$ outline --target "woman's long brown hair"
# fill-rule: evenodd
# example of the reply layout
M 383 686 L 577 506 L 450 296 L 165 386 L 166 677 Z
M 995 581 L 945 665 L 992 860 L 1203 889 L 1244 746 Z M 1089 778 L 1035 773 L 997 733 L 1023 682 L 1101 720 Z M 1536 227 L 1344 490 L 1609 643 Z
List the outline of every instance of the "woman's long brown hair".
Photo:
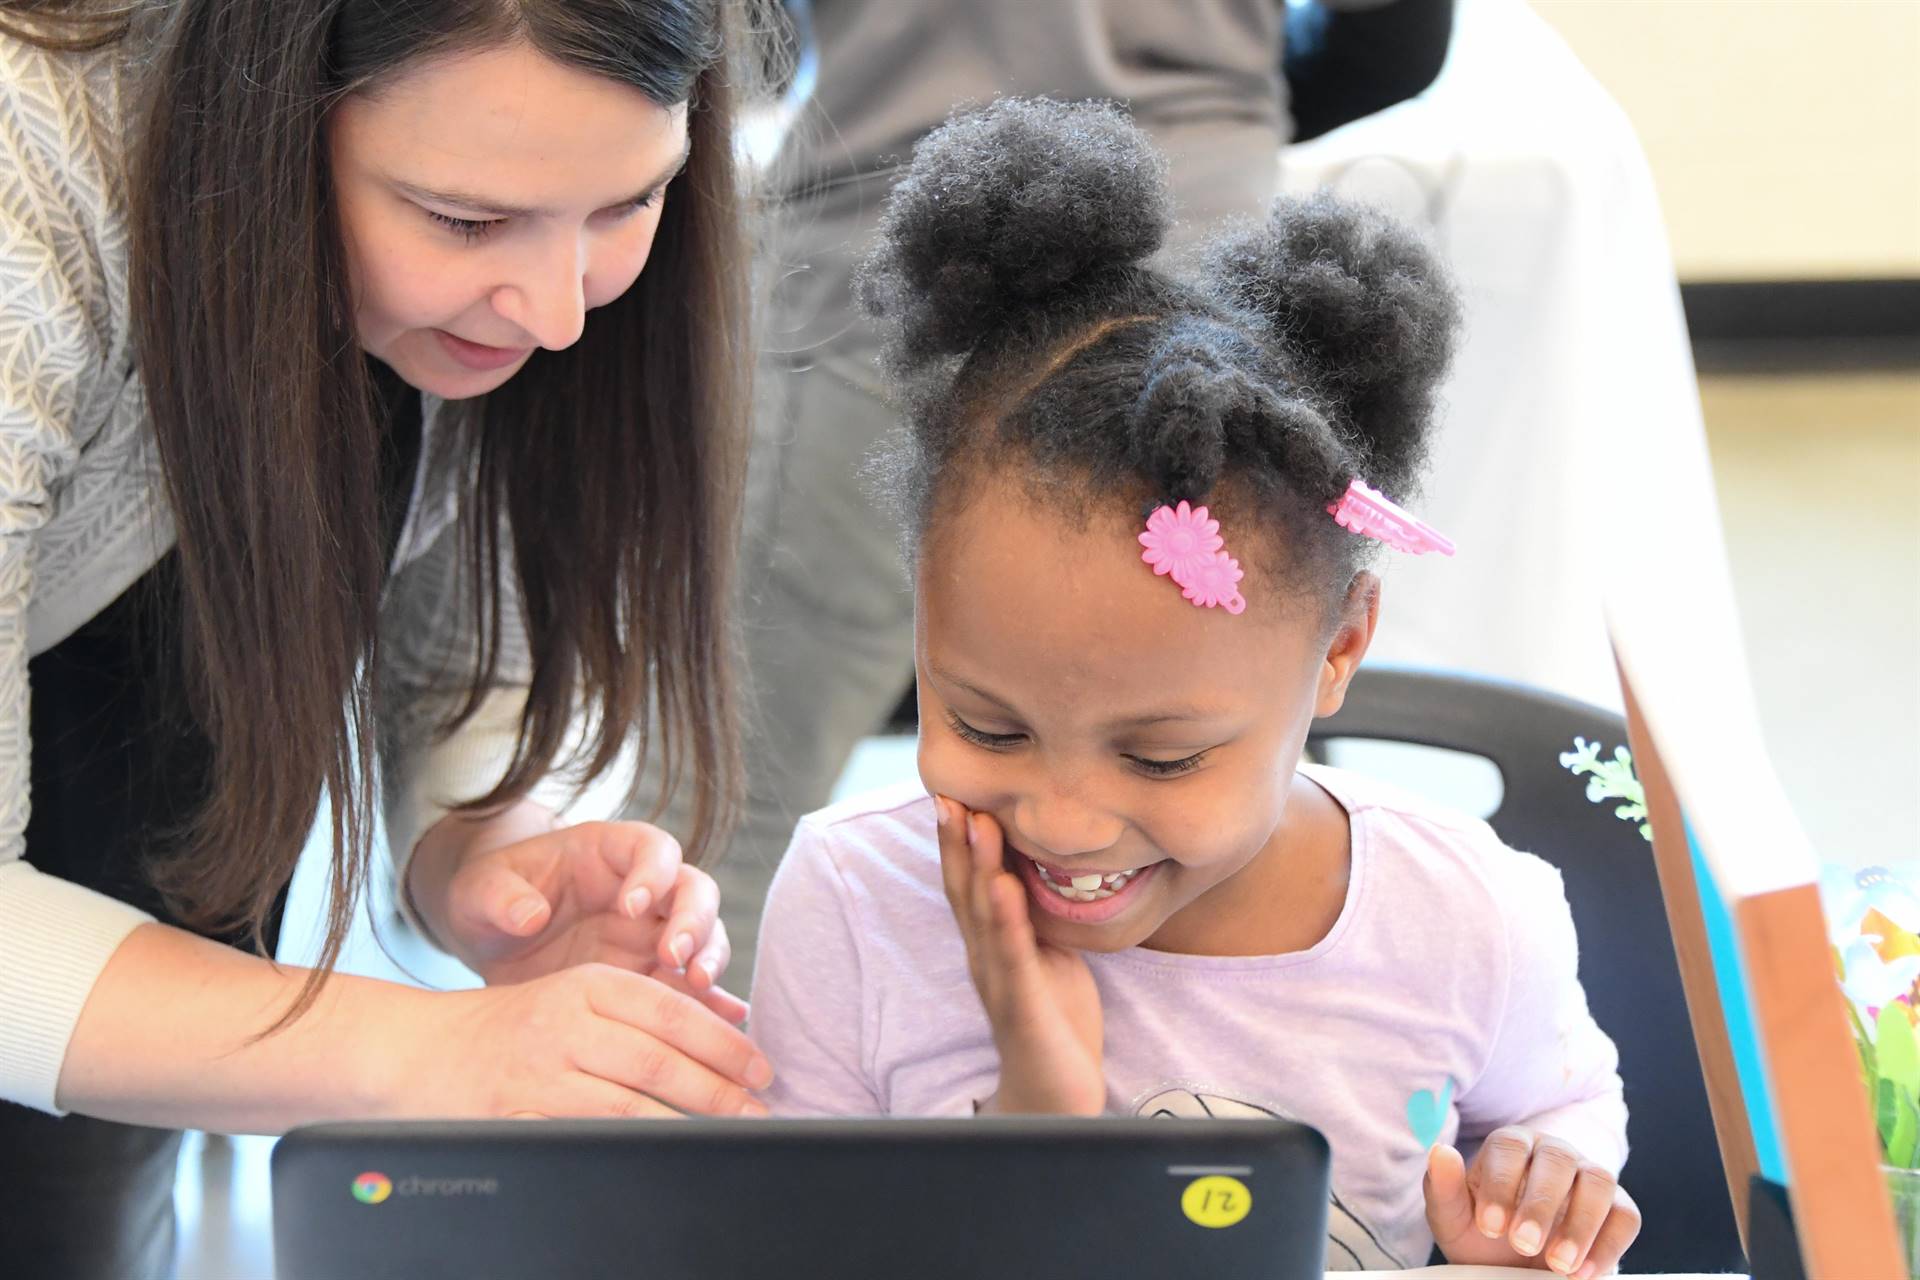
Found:
M 348 269 L 325 161 L 329 110 L 421 58 L 524 41 L 553 59 L 636 87 L 662 107 L 688 101 L 692 157 L 668 190 L 654 252 L 634 288 L 589 316 L 582 339 L 567 351 L 539 351 L 509 383 L 480 400 L 447 407 L 478 481 L 461 506 L 466 571 L 475 576 L 474 653 L 450 656 L 471 679 L 446 733 L 472 713 L 499 671 L 503 576 L 518 584 L 532 658 L 531 690 L 508 775 L 473 811 L 512 801 L 559 763 L 604 773 L 630 739 L 657 731 L 669 789 L 690 772 L 696 812 L 688 853 L 701 858 L 730 825 L 740 786 L 726 614 L 745 456 L 749 330 L 746 253 L 734 152 L 729 0 L 182 0 L 131 6 L 57 0 L 0 0 L 0 26 L 53 48 L 107 47 L 132 31 L 148 88 L 135 113 L 128 169 L 133 324 L 139 365 L 176 529 L 184 616 L 180 640 L 194 712 L 214 746 L 214 778 L 193 830 L 153 874 L 185 921 L 205 928 L 247 926 L 260 942 L 325 791 L 333 820 L 330 907 L 321 961 L 279 1026 L 308 1008 L 337 958 L 369 866 L 377 785 L 374 701 L 383 564 L 377 466 L 384 428 L 353 324 Z M 577 762 L 558 759 L 582 697 L 598 728 Z

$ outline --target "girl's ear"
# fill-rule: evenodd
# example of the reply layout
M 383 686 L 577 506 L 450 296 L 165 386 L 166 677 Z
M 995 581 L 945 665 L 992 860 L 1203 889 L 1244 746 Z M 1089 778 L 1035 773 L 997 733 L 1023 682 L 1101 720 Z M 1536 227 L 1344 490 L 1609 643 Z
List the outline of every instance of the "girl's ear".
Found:
M 1363 571 L 1355 574 L 1340 610 L 1340 617 L 1321 665 L 1314 713 L 1316 718 L 1324 718 L 1337 712 L 1343 704 L 1348 685 L 1370 646 L 1378 622 L 1381 586 L 1377 575 Z

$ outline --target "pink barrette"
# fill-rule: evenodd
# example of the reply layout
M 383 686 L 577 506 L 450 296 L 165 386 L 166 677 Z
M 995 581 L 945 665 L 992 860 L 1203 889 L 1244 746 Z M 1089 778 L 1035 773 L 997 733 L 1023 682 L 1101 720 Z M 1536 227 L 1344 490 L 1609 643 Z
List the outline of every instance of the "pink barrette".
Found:
M 1413 554 L 1436 551 L 1449 556 L 1455 554 L 1455 545 L 1443 535 L 1355 477 L 1341 500 L 1327 508 L 1339 524 L 1357 534 L 1378 539 L 1399 550 Z
M 1153 567 L 1156 575 L 1168 575 L 1182 588 L 1183 596 L 1197 607 L 1220 607 L 1235 616 L 1245 610 L 1246 602 L 1236 585 L 1244 576 L 1237 560 L 1224 552 L 1218 521 L 1210 518 L 1206 506 L 1195 508 L 1183 499 L 1177 506 L 1159 505 L 1148 518 L 1146 531 L 1137 536 L 1144 549 L 1141 559 Z

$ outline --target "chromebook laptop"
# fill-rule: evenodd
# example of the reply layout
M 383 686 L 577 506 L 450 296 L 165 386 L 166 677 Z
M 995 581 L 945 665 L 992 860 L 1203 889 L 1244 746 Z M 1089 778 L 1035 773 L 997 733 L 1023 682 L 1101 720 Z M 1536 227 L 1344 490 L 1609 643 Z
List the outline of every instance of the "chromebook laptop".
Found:
M 288 1134 L 271 1160 L 277 1280 L 620 1277 L 624 1280 L 702 1280 L 799 1275 L 931 1278 L 1201 1276 L 1214 1280 L 1321 1280 L 1325 1260 L 1329 1188 L 1329 1148 L 1318 1131 L 1282 1120 L 980 1118 L 967 1120 L 422 1122 L 314 1126 Z

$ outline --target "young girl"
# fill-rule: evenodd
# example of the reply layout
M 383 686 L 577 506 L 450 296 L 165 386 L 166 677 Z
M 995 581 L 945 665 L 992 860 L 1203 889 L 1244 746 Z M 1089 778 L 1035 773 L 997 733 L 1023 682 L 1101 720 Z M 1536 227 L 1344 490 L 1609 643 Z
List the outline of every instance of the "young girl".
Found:
M 1585 1278 L 1613 1268 L 1638 1229 L 1638 1214 L 1615 1180 L 1625 1154 L 1625 1113 L 1613 1046 L 1587 1014 L 1571 921 L 1556 872 L 1500 843 L 1488 828 L 1348 774 L 1299 762 L 1311 720 L 1335 712 L 1376 627 L 1381 588 L 1365 565 L 1380 532 L 1407 548 L 1445 548 L 1444 539 L 1359 486 L 1404 496 L 1416 477 L 1456 320 L 1451 295 L 1423 249 L 1381 218 L 1322 197 L 1220 238 L 1187 279 L 1148 264 L 1170 222 L 1161 162 L 1116 111 L 1011 100 L 953 122 L 923 143 L 888 210 L 862 295 L 890 333 L 885 364 L 911 415 L 888 475 L 904 509 L 916 577 L 921 782 L 832 807 L 803 821 L 771 892 L 754 991 L 754 1036 L 779 1073 L 766 1099 L 781 1114 L 1279 1114 L 1315 1125 L 1331 1140 L 1335 1191 L 1330 1266 L 1419 1266 L 1436 1241 L 1451 1261 L 1543 1266 Z

